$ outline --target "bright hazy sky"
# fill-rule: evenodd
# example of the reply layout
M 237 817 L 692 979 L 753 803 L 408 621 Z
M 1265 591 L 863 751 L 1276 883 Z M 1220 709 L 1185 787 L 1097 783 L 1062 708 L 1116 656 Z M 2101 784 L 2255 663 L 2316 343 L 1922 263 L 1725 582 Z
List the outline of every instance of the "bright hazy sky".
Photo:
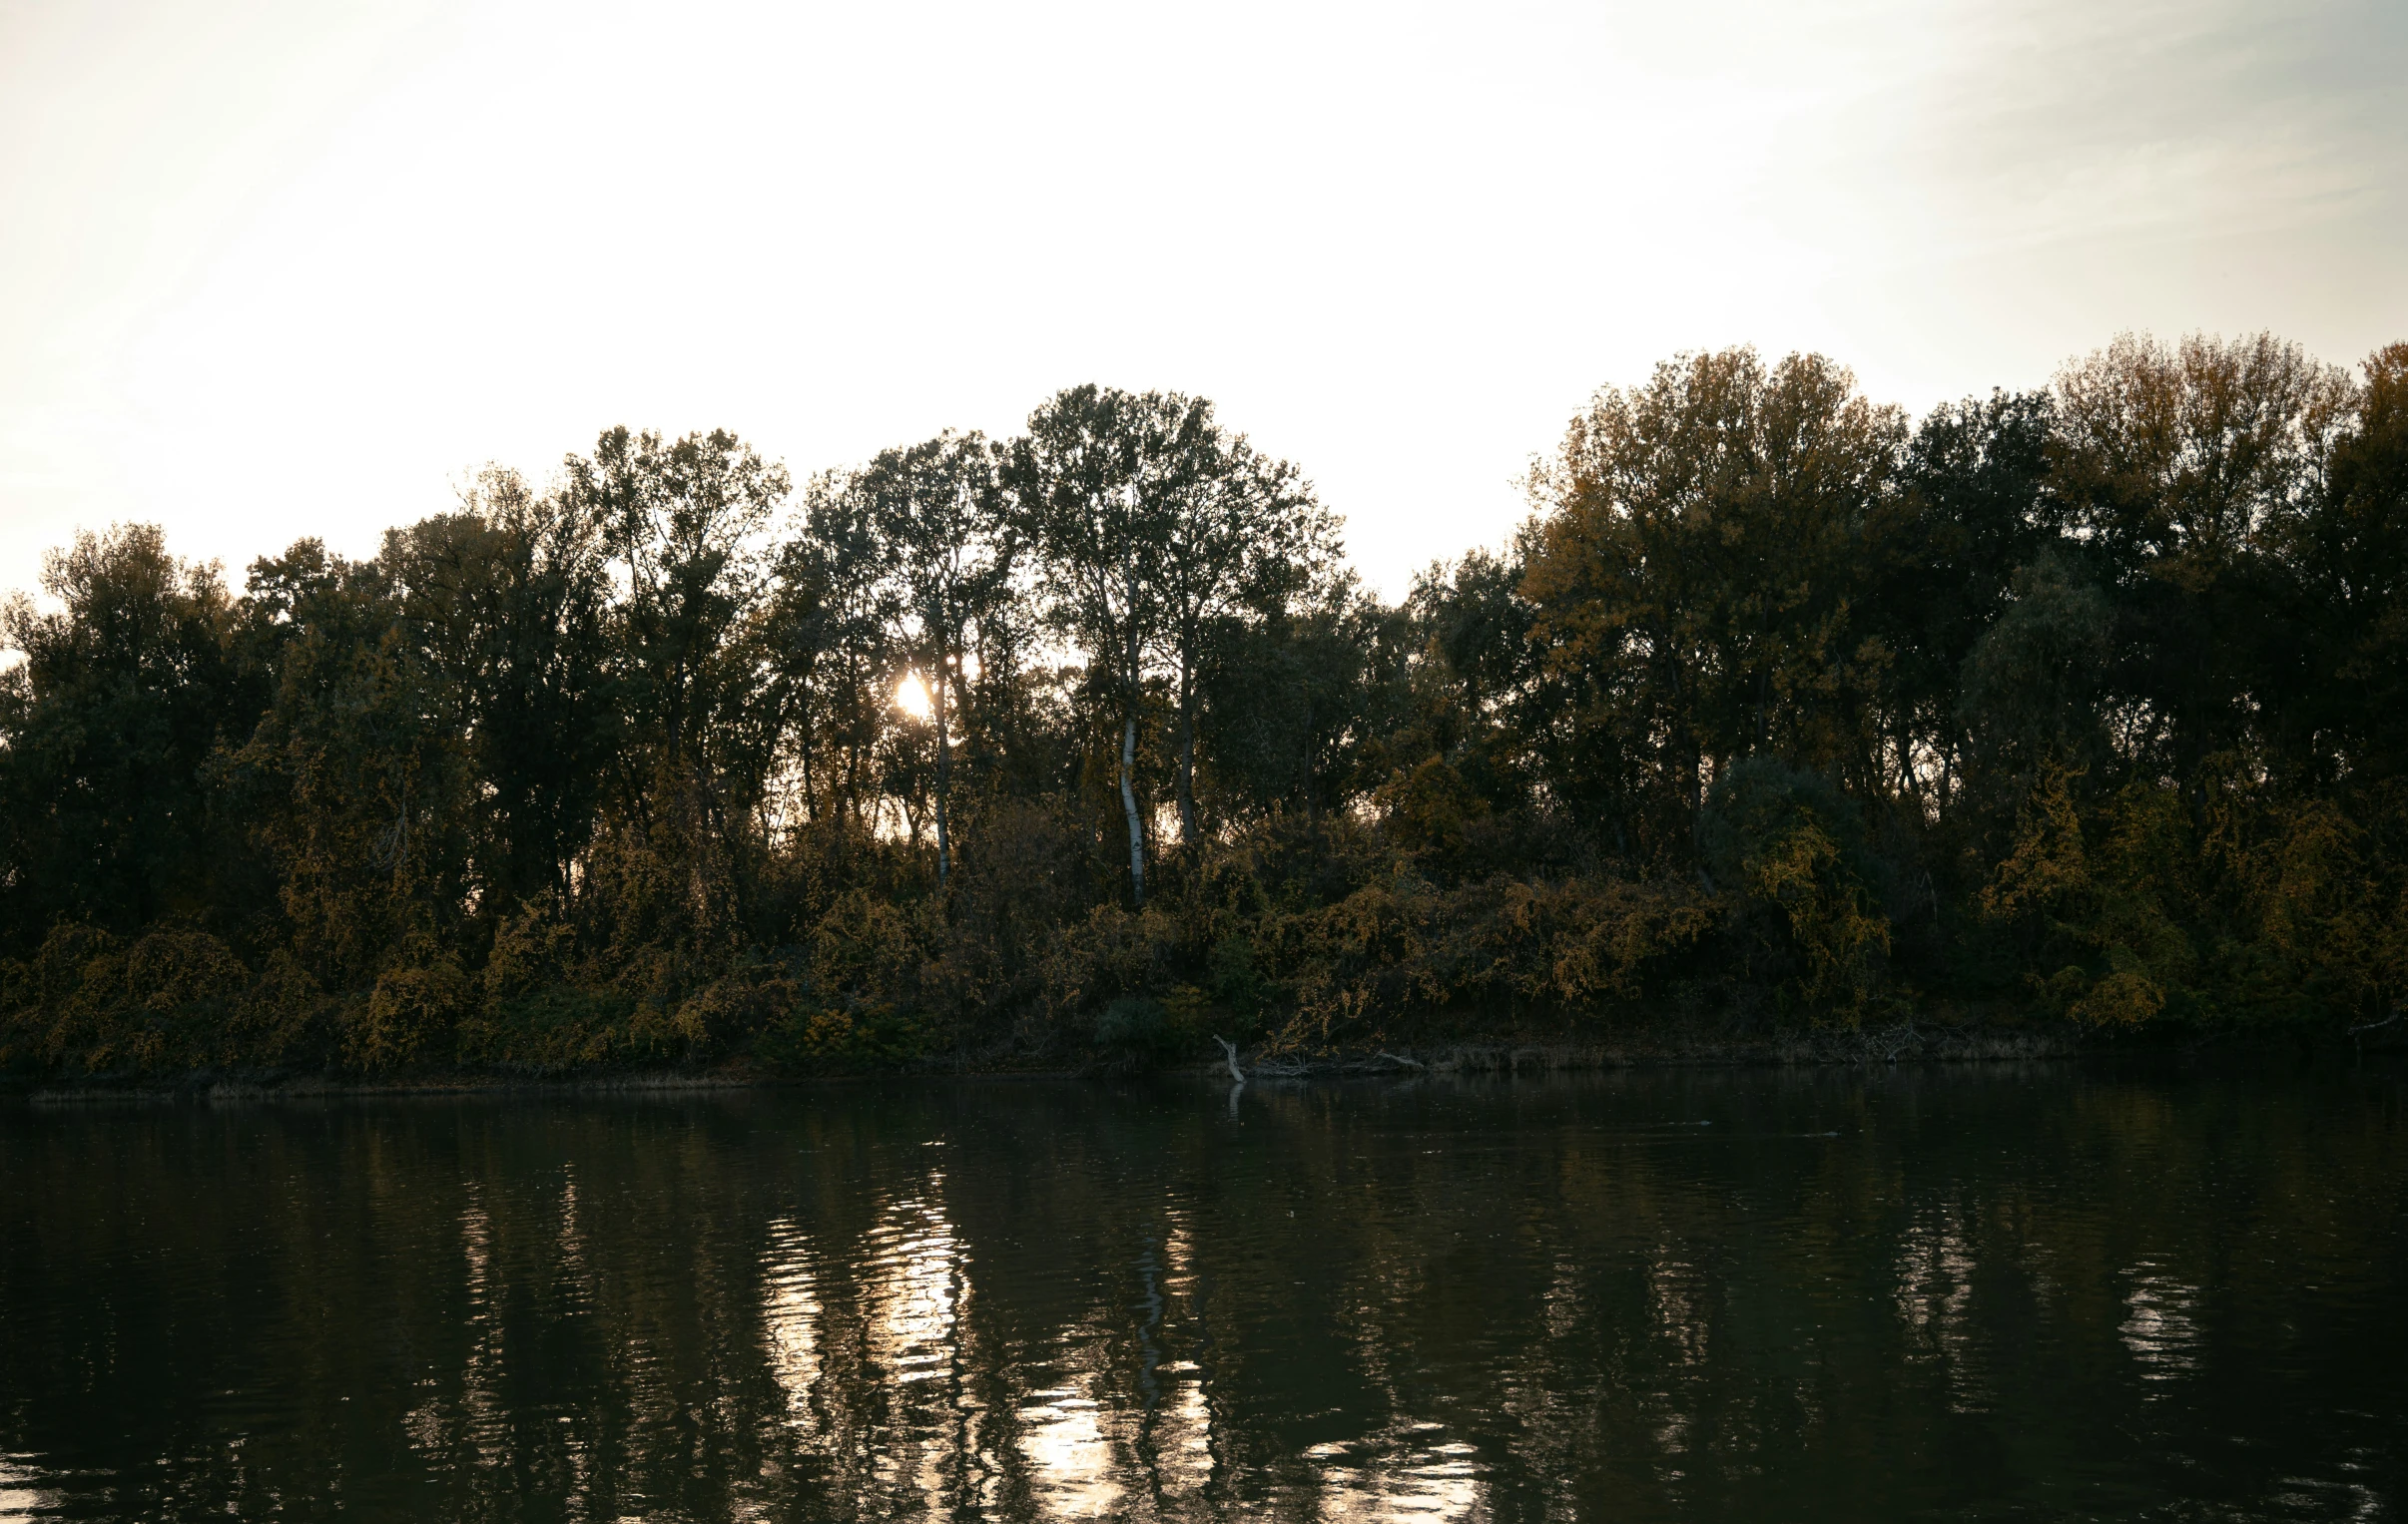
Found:
M 1299 462 L 1341 514 L 1357 565 L 1393 594 L 1419 563 L 1502 538 L 1523 511 L 1514 480 L 1597 384 L 1638 380 L 1670 352 L 1739 341 L 1835 354 L 1878 396 L 1916 407 L 1995 385 L 2030 386 L 2122 328 L 2276 331 L 2349 364 L 2408 328 L 2408 2 L 1664 0 L 1576 5 L 709 5 L 0 1 L 0 588 L 33 586 L 44 548 L 122 518 L 162 522 L 175 549 L 241 567 L 306 533 L 364 555 L 383 526 L 447 508 L 470 469 L 494 459 L 541 478 L 606 425 L 733 428 L 802 474 L 956 425 L 1007 434 L 1051 390 L 1083 380 L 1204 393 L 1260 445 Z

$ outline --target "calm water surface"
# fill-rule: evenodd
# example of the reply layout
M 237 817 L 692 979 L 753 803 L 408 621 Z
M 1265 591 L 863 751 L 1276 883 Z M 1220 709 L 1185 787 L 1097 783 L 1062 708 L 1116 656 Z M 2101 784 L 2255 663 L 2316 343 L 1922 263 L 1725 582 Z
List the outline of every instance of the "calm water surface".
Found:
M 1579 1080 L 1225 1087 L 996 1082 L 626 1098 L 0 1109 L 0 1516 L 95 1519 L 848 1519 L 898 1516 L 1356 1519 L 2396 1518 L 2408 1455 L 2408 1152 L 2399 1069 L 2228 1074 L 2040 1068 L 1634 1073 Z

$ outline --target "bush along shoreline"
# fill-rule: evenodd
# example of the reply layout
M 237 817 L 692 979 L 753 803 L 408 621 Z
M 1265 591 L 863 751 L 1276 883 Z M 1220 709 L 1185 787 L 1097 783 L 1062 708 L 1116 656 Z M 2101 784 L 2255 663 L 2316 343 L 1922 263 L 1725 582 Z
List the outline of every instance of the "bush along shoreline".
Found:
M 2065 367 L 2048 390 L 1970 399 L 1910 420 L 1819 355 L 1688 354 L 1592 399 L 1529 477 L 1530 516 L 1508 545 L 1429 567 L 1393 605 L 1361 587 L 1312 485 L 1188 396 L 1076 386 L 1045 401 L 1011 440 L 948 433 L 801 483 L 730 435 L 609 432 L 541 484 L 489 467 L 453 508 L 392 532 L 362 561 L 305 540 L 229 575 L 179 558 L 150 525 L 78 537 L 0 621 L 0 1070 L 12 1084 L 408 1083 L 1220 1066 L 1225 1042 L 1259 1075 L 1628 1062 L 2042 1055 L 2169 1040 L 2394 1041 L 2408 979 L 2408 343 L 2343 370 L 2264 337 L 2119 340 Z

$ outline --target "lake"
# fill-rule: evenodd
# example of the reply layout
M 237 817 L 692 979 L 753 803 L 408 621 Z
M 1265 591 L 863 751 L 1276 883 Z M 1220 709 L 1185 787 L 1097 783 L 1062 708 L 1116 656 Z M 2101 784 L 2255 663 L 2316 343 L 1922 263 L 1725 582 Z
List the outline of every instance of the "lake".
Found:
M 2408 1459 L 2408 1140 L 2399 1067 L 2327 1063 L 1629 1071 L 1579 1077 L 1321 1083 L 883 1082 L 750 1091 L 0 1107 L 0 1518 L 620 1520 L 944 1518 L 1842 1520 L 1909 1518 L 2393 1519 Z

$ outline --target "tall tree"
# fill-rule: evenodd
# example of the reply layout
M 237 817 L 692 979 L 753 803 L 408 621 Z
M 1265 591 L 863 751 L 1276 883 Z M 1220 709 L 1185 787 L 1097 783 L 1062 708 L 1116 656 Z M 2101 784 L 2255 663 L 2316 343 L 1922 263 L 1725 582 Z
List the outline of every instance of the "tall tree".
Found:
M 402 599 L 402 611 L 459 709 L 472 768 L 479 780 L 477 876 L 495 915 L 513 913 L 520 900 L 542 891 L 567 892 L 568 863 L 592 832 L 601 769 L 613 734 L 606 628 L 608 594 L 601 526 L 589 505 L 562 494 L 538 494 L 513 472 L 492 468 L 481 474 L 458 512 L 389 533 L 380 559 Z
M 2132 698 L 2123 719 L 2127 752 L 2172 776 L 2192 777 L 2206 759 L 2268 729 L 2303 683 L 2304 636 L 2284 565 L 2266 552 L 2268 536 L 2297 521 L 2315 499 L 2336 439 L 2348 423 L 2352 393 L 2347 374 L 2266 333 L 2225 342 L 2195 334 L 2171 345 L 2130 333 L 2062 370 L 2057 381 L 2059 433 L 2052 477 L 2076 530 L 2102 554 L 2118 613 L 2117 687 Z
M 353 563 L 306 539 L 251 567 L 249 601 L 275 682 L 273 699 L 229 768 L 229 796 L 276 867 L 286 943 L 307 974 L 332 991 L 363 990 L 389 968 L 459 947 L 471 881 L 469 801 L 478 791 L 471 767 L 466 694 L 444 679 L 384 557 Z
M 602 435 L 592 456 L 567 461 L 565 492 L 576 511 L 594 515 L 625 587 L 616 615 L 616 687 L 626 725 L 618 755 L 620 800 L 643 832 L 656 833 L 680 856 L 695 923 L 732 931 L 743 888 L 741 838 L 754 824 L 774 767 L 783 727 L 772 706 L 777 691 L 759 680 L 768 658 L 762 646 L 769 578 L 762 535 L 791 488 L 787 473 L 723 430 L 674 440 L 618 428 Z
M 1205 646 L 1200 725 L 1208 761 L 1207 774 L 1223 817 L 1259 818 L 1276 809 L 1294 809 L 1310 820 L 1358 799 L 1380 780 L 1385 756 L 1378 742 L 1396 733 L 1411 622 L 1358 587 L 1349 574 L 1323 578 L 1264 609 L 1225 621 Z
M 1177 726 L 1175 787 L 1183 844 L 1193 849 L 1201 840 L 1195 782 L 1202 686 L 1212 642 L 1243 621 L 1283 611 L 1289 599 L 1330 578 L 1341 557 L 1335 523 L 1291 464 L 1263 456 L 1244 438 L 1219 428 L 1209 401 L 1173 395 L 1156 400 L 1175 459 L 1162 474 L 1167 491 L 1160 526 L 1159 574 L 1164 644 Z
M 1695 822 L 1706 775 L 1760 752 L 1858 783 L 1878 774 L 1876 737 L 1866 722 L 1890 654 L 1857 620 L 1866 524 L 1891 482 L 1906 429 L 1899 413 L 1862 398 L 1849 371 L 1817 355 L 1793 355 L 1769 369 L 1747 348 L 1671 360 L 1635 391 L 1603 390 L 1573 423 L 1558 455 L 1532 476 L 1537 507 L 1524 590 L 1538 610 L 1536 632 L 1556 673 L 1573 686 L 1577 734 L 1566 794 L 1617 814 L 1650 807 Z
M 1969 657 L 2010 604 L 2018 572 L 2060 545 L 2062 513 L 2048 482 L 2056 413 L 2049 393 L 1998 394 L 1939 406 L 1917 425 L 1901 464 L 1898 490 L 1881 498 L 1867 532 L 1868 572 L 1860 613 L 1865 630 L 1892 654 L 1887 702 L 1880 709 L 1887 791 L 1915 800 L 1918 814 L 1944 809 L 1964 776 L 1966 739 L 1958 689 Z
M 973 704 L 973 659 L 983 625 L 998 617 L 1010 596 L 1015 537 L 1002 510 L 996 450 L 979 434 L 945 434 L 917 445 L 883 451 L 856 477 L 851 487 L 863 500 L 870 530 L 883 544 L 893 585 L 891 640 L 928 693 L 934 755 L 932 796 L 939 882 L 949 879 L 953 855 L 950 801 L 954 716 Z
M 2315 757 L 2324 780 L 2345 777 L 2362 785 L 2408 776 L 2408 342 L 2378 350 L 2364 362 L 2364 380 L 2305 511 L 2279 520 L 2268 538 L 2288 566 L 2295 568 L 2309 607 L 2314 644 L 2314 681 L 2303 698 L 2302 745 Z
M 889 548 L 877 531 L 871 504 L 853 472 L 831 471 L 814 477 L 807 488 L 800 530 L 778 553 L 771 631 L 775 664 L 786 693 L 783 711 L 792 729 L 807 811 L 815 817 L 824 810 L 862 825 L 868 819 L 863 804 L 892 693 L 889 633 L 899 621 Z
M 1117 779 L 1124 814 L 1132 898 L 1142 905 L 1145 893 L 1146 841 L 1137 790 L 1136 764 L 1149 653 L 1161 640 L 1167 615 L 1162 567 L 1176 496 L 1187 488 L 1206 422 L 1185 400 L 1086 385 L 1062 391 L 1031 414 L 1026 435 L 1013 443 L 1007 471 L 1016 516 L 1047 566 L 1046 606 L 1050 622 L 1081 651 L 1121 721 Z
M 246 675 L 235 653 L 236 612 L 215 565 L 192 564 L 170 554 L 157 526 L 127 524 L 102 535 L 79 534 L 71 547 L 46 557 L 41 585 L 61 607 L 47 614 L 21 596 L 0 607 L 0 644 L 25 654 L 0 676 L 0 890 L 16 938 L 38 937 L 54 918 L 72 917 L 128 928 L 170 913 L 200 916 L 211 909 L 216 862 L 205 769 L 215 748 L 244 741 L 265 697 L 255 672 Z

